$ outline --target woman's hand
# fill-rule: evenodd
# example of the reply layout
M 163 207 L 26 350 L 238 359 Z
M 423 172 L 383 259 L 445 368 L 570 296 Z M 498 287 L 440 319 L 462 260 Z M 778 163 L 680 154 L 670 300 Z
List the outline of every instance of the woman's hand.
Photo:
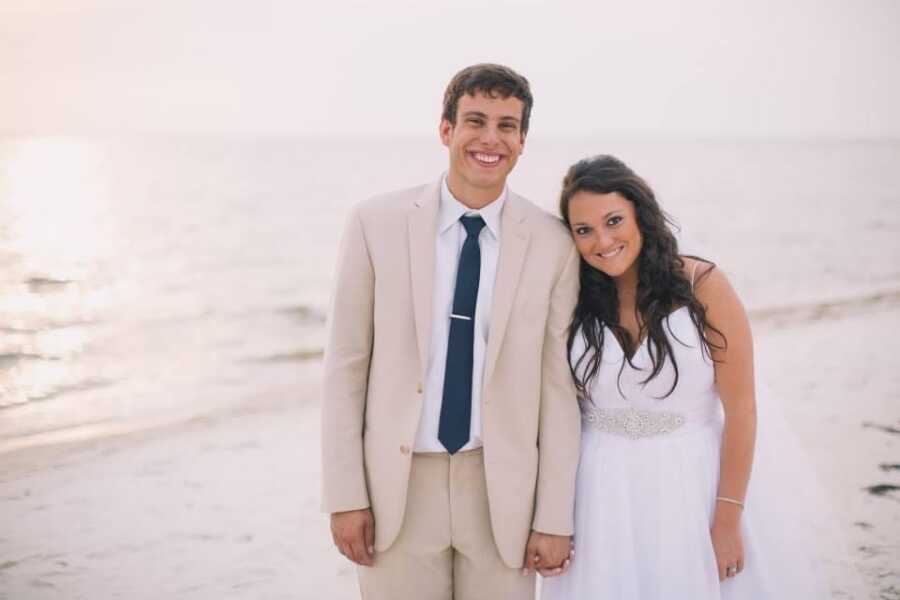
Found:
M 720 506 L 711 529 L 711 538 L 715 553 L 720 581 L 733 577 L 742 571 L 744 567 L 744 552 L 740 529 L 740 508 L 732 506 Z

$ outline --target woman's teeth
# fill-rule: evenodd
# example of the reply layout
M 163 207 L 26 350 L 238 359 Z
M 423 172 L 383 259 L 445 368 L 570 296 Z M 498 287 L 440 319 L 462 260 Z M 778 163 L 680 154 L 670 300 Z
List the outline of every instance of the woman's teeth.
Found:
M 599 254 L 600 257 L 605 258 L 610 258 L 617 255 L 618 254 L 624 249 L 624 245 L 618 247 L 611 251 L 607 253 L 603 253 Z

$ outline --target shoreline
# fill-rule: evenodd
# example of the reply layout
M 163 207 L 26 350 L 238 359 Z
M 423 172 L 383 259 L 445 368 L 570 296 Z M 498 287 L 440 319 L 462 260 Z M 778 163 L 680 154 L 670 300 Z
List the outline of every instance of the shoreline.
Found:
M 272 410 L 288 406 L 290 401 L 272 401 L 272 392 L 257 397 L 232 401 L 222 406 L 212 406 L 190 413 L 123 420 L 100 420 L 31 433 L 0 440 L 0 462 L 6 457 L 34 448 L 88 444 L 110 438 L 135 435 L 140 436 L 154 431 L 164 435 L 166 431 L 190 427 L 191 423 L 238 416 L 249 411 Z M 823 321 L 845 319 L 854 315 L 896 311 L 900 310 L 900 289 L 889 288 L 861 294 L 796 305 L 775 305 L 747 311 L 755 334 L 788 325 L 792 328 L 814 325 Z M 320 375 L 322 351 L 285 354 L 297 360 L 298 370 L 303 371 L 298 381 L 301 387 L 313 385 Z M 294 389 L 290 387 L 285 396 L 289 398 Z
M 197 411 L 122 420 L 100 420 L 2 439 L 0 439 L 0 463 L 10 460 L 14 462 L 16 456 L 33 452 L 52 452 L 54 447 L 75 448 L 97 444 L 107 439 L 133 438 L 137 440 L 183 430 L 195 426 L 261 412 L 272 412 L 290 408 L 296 402 L 290 398 L 296 397 L 298 389 L 318 388 L 320 374 L 321 360 L 303 362 L 297 366 L 297 377 L 294 385 L 275 390 L 268 390 L 252 397 L 227 402 L 220 406 L 204 407 Z M 317 401 L 318 391 L 310 402 Z

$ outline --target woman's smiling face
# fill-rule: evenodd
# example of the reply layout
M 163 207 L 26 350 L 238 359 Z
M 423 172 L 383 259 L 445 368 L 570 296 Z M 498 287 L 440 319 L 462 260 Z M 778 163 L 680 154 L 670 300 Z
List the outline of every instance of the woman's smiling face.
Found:
M 577 249 L 585 261 L 594 268 L 614 278 L 620 277 L 631 269 L 636 267 L 642 246 L 642 237 L 637 221 L 633 204 L 617 192 L 601 194 L 583 190 L 575 193 L 569 201 L 569 217 L 570 227 Z

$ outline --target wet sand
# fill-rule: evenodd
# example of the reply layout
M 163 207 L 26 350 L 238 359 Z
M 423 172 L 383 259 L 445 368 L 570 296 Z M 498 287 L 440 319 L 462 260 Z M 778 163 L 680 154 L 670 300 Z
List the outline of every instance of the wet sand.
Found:
M 295 388 L 268 390 L 265 397 L 236 411 L 104 438 L 6 450 L 0 457 L 0 600 L 147 598 L 357 599 L 355 569 L 332 548 L 326 517 L 319 513 L 318 390 L 314 372 Z M 829 305 L 827 310 L 780 310 L 754 315 L 758 361 L 775 391 L 785 399 L 784 411 L 809 451 L 835 503 L 835 512 L 852 547 L 851 562 L 862 573 L 862 584 L 848 584 L 835 591 L 834 598 L 900 598 L 900 448 L 900 368 L 900 308 L 892 298 Z
M 858 569 L 862 581 L 848 586 L 849 597 L 885 600 L 900 600 L 900 471 L 889 467 L 900 462 L 900 311 L 895 294 L 875 295 L 864 302 L 851 301 L 819 310 L 804 311 L 805 317 L 788 320 L 760 318 L 754 320 L 757 361 L 782 400 L 784 412 L 802 442 L 830 496 L 835 517 L 840 521 L 854 566 Z

